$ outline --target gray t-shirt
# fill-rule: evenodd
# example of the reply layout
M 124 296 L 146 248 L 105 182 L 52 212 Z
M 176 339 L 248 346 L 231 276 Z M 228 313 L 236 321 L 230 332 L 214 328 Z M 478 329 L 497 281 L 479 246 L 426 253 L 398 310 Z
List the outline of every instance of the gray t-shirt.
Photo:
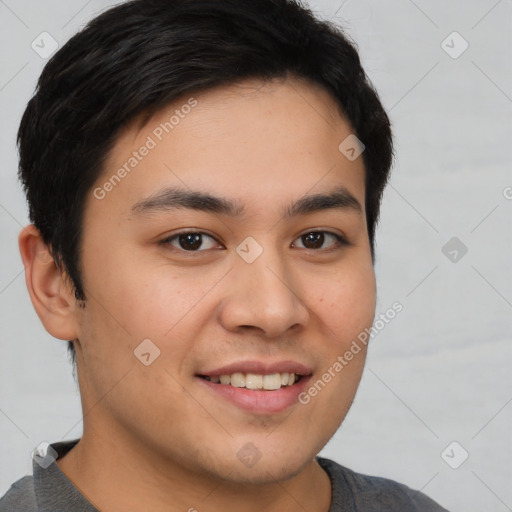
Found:
M 388 479 L 359 474 L 328 459 L 317 457 L 318 464 L 328 473 L 332 486 L 332 501 L 329 512 L 448 512 L 422 493 Z M 96 508 L 88 501 L 65 475 L 54 461 L 47 465 L 42 458 L 43 464 L 33 460 L 33 475 L 27 475 L 16 481 L 0 500 L 0 512 L 99 512 Z M 63 457 L 80 439 L 50 444 L 57 454 L 57 458 Z

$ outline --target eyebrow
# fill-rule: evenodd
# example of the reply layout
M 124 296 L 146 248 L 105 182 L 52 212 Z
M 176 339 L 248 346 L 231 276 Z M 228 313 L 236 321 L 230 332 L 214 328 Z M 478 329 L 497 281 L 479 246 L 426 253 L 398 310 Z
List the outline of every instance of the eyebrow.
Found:
M 218 213 L 233 217 L 243 217 L 245 213 L 245 207 L 234 200 L 216 196 L 204 192 L 171 187 L 166 188 L 135 204 L 132 208 L 132 212 L 138 215 L 169 211 L 175 209 L 189 209 L 213 213 Z M 316 194 L 304 196 L 293 202 L 284 209 L 282 216 L 286 219 L 325 210 L 338 209 L 344 211 L 350 211 L 362 215 L 363 209 L 358 200 L 343 186 L 338 186 L 333 192 L 326 194 Z

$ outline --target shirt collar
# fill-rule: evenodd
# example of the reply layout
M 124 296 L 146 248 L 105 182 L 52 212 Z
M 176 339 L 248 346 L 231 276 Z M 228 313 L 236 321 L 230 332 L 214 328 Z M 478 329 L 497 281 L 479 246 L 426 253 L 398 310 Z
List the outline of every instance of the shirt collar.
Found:
M 86 512 L 98 512 L 98 510 L 86 499 L 61 470 L 55 460 L 61 458 L 77 444 L 80 439 L 75 439 L 54 443 L 49 445 L 45 453 L 41 454 L 34 454 L 33 459 L 33 470 L 34 488 L 39 510 L 41 512 L 56 512 L 60 510 L 69 512 L 73 511 Z

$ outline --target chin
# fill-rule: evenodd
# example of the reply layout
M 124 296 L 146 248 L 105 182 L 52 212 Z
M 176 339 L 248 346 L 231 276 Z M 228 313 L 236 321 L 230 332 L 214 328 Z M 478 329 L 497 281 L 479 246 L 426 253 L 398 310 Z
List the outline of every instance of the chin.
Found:
M 252 467 L 242 467 L 236 466 L 226 478 L 229 481 L 239 484 L 261 485 L 270 484 L 274 484 L 277 482 L 283 482 L 294 477 L 302 471 L 311 461 L 305 458 L 299 465 L 295 462 L 292 463 L 288 460 L 274 460 L 265 462 L 261 460 Z
M 249 441 L 244 443 L 233 452 L 233 457 L 226 457 L 226 452 L 216 460 L 215 471 L 228 481 L 233 483 L 259 485 L 275 483 L 279 481 L 285 481 L 294 477 L 305 469 L 313 461 L 315 454 L 310 450 L 306 450 L 303 444 L 298 446 L 294 445 L 279 449 L 268 444 L 259 448 Z

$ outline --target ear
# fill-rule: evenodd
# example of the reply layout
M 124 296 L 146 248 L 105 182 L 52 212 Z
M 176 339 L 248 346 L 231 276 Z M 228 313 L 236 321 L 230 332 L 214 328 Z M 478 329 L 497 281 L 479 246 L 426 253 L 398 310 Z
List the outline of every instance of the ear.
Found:
M 45 328 L 50 334 L 56 338 L 64 340 L 73 340 L 78 338 L 78 307 L 73 288 L 67 275 L 59 270 L 42 238 L 41 234 L 34 225 L 30 224 L 21 231 L 18 238 L 19 249 L 25 269 L 25 276 L 27 288 L 34 308 Z

